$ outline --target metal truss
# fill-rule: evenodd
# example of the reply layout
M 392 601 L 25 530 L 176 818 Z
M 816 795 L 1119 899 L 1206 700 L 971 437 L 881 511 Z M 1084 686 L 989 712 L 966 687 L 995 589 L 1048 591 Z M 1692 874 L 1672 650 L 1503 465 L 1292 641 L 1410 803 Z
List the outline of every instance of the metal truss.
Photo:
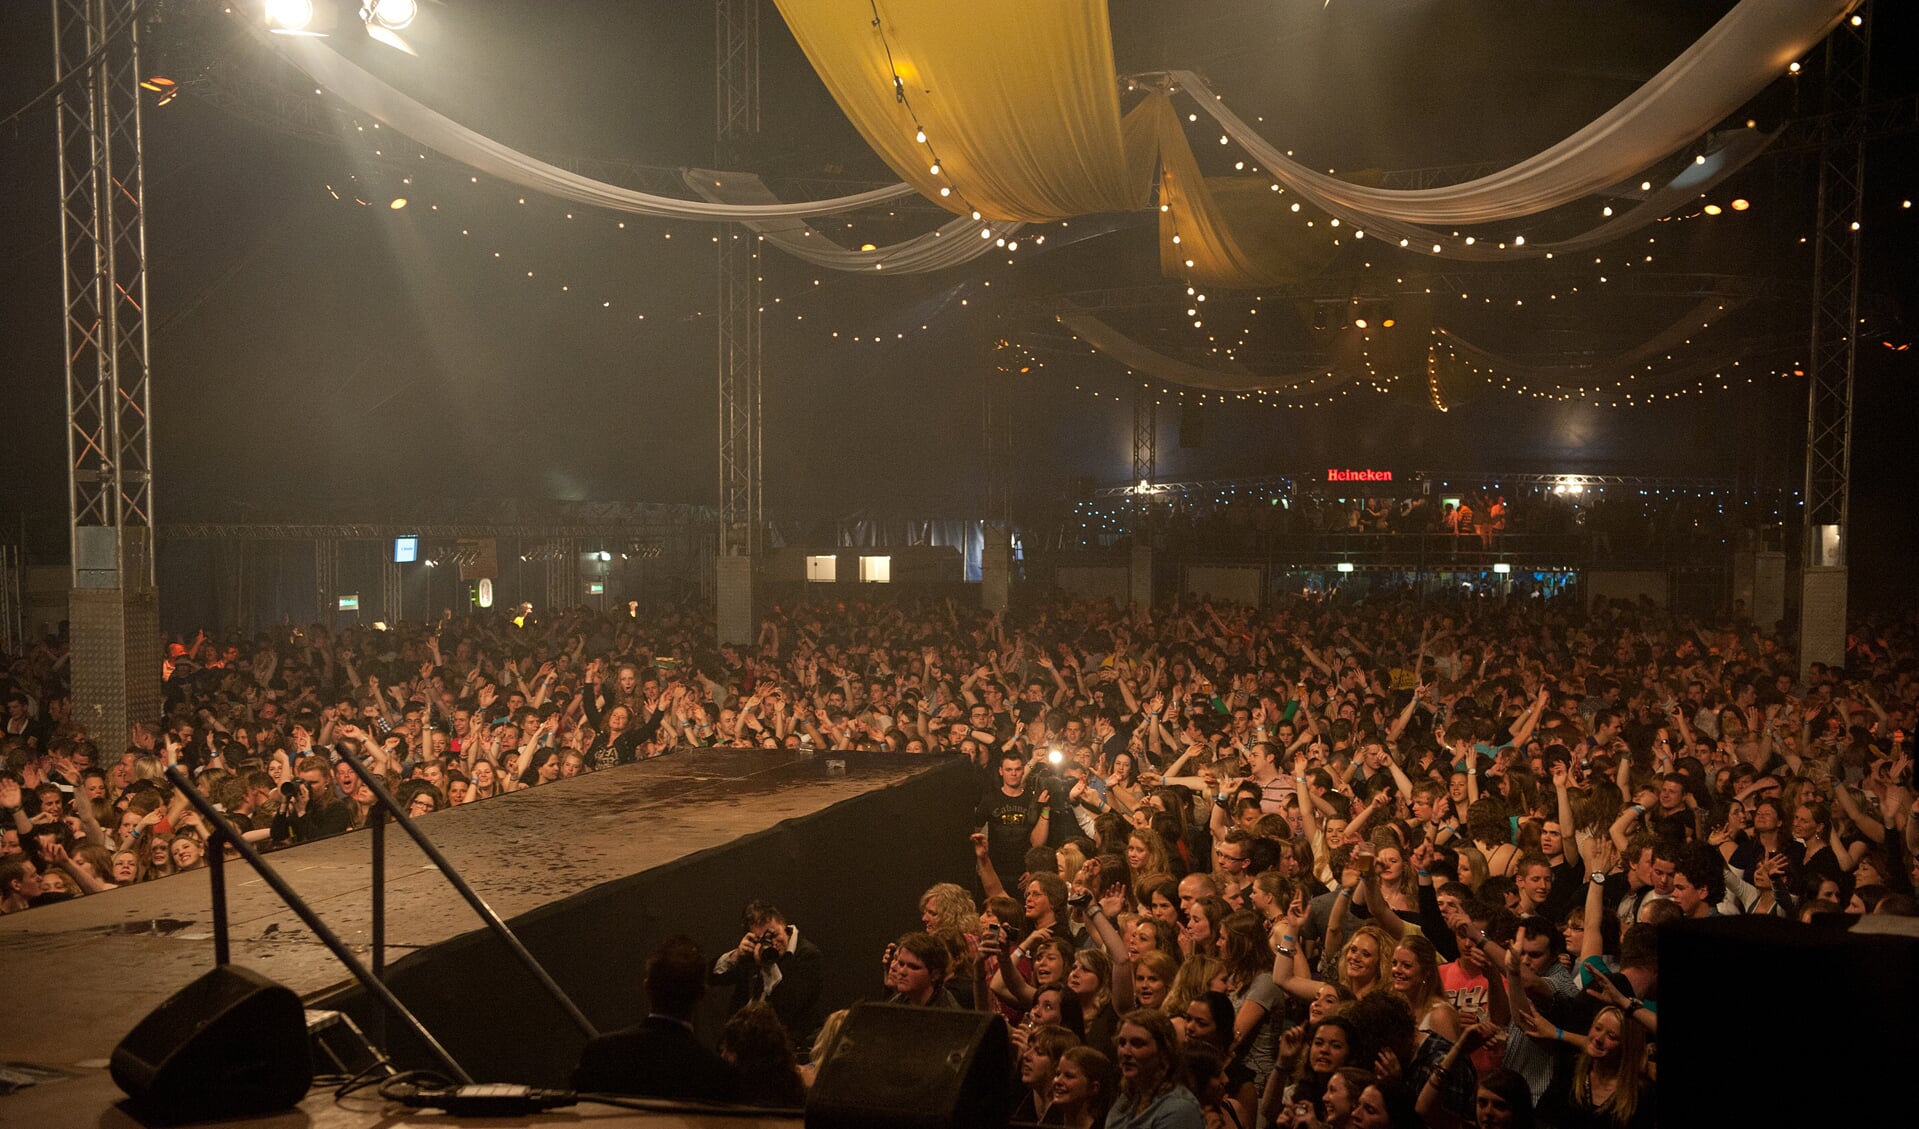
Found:
M 153 588 L 151 442 L 138 33 L 136 0 L 53 0 L 59 155 L 72 565 L 75 588 Z
M 1822 115 L 1829 131 L 1820 150 L 1813 276 L 1813 313 L 1810 344 L 1804 518 L 1810 564 L 1844 565 L 1848 514 L 1853 394 L 1860 298 L 1861 224 L 1864 203 L 1865 149 L 1863 136 L 1844 126 L 1867 101 L 1872 18 L 1863 4 L 1852 20 L 1842 21 L 1826 40 Z M 1815 534 L 1822 527 L 1837 527 L 1837 537 L 1821 538 Z
M 1733 493 L 1737 485 L 1734 479 L 1718 478 L 1601 474 L 1577 472 L 1466 472 L 1410 471 L 1399 485 L 1414 488 L 1427 481 L 1444 485 L 1504 487 L 1578 485 L 1582 488 L 1636 490 L 1678 490 Z M 1288 473 L 1199 480 L 1151 481 L 1150 496 L 1198 495 L 1230 490 L 1252 493 L 1282 491 L 1290 492 L 1317 485 L 1322 469 L 1311 469 Z M 1134 498 L 1137 494 L 1137 477 L 1130 483 L 1098 487 L 1090 496 L 1092 500 Z
M 1135 389 L 1134 398 L 1132 457 L 1132 482 L 1136 485 L 1142 482 L 1152 485 L 1156 474 L 1156 442 L 1157 402 L 1151 389 L 1142 385 Z M 1137 520 L 1147 501 L 1148 495 L 1135 489 L 1133 513 Z
M 758 239 L 751 231 L 731 230 L 718 244 L 719 303 L 717 324 L 719 504 L 722 554 L 753 555 L 759 538 L 762 519 L 762 311 Z M 722 167 L 745 167 L 746 150 L 759 129 L 759 0 L 716 0 L 716 157 Z

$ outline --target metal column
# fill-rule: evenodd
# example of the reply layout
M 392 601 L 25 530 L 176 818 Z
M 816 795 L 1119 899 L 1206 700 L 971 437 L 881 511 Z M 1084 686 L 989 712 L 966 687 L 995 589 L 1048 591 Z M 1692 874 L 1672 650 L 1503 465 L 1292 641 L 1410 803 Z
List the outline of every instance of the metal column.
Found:
M 1847 557 L 1853 393 L 1857 338 L 1865 157 L 1864 140 L 1841 123 L 1866 105 L 1872 20 L 1868 5 L 1861 4 L 1853 19 L 1843 20 L 1826 41 L 1822 96 L 1825 127 L 1821 140 L 1815 233 L 1812 328 L 1810 346 L 1799 652 L 1802 676 L 1814 662 L 1839 666 L 1845 662 Z
M 75 715 L 103 747 L 123 739 L 133 721 L 158 719 L 161 707 L 159 618 L 153 566 L 151 446 L 142 138 L 139 105 L 138 6 L 133 0 L 53 0 L 66 377 L 70 520 L 72 668 Z
M 723 569 L 716 586 L 717 635 L 720 643 L 750 644 L 756 633 L 752 603 L 752 563 L 761 531 L 761 294 L 758 238 L 751 230 L 723 228 L 718 247 L 718 381 L 720 521 L 720 556 L 744 558 Z M 759 127 L 759 0 L 716 0 L 716 157 L 719 168 L 742 168 Z
M 1156 420 L 1158 403 L 1150 387 L 1143 384 L 1135 390 L 1133 432 L 1133 503 L 1131 508 L 1132 538 L 1129 577 L 1130 601 L 1135 608 L 1150 608 L 1153 598 L 1153 550 L 1149 526 L 1146 519 L 1150 488 L 1156 475 Z
M 996 362 L 987 366 L 982 383 L 983 536 L 982 569 L 982 607 L 991 612 L 1004 612 L 1009 605 L 1012 562 L 1010 507 L 1011 460 L 1014 454 L 1010 383 L 1006 367 Z

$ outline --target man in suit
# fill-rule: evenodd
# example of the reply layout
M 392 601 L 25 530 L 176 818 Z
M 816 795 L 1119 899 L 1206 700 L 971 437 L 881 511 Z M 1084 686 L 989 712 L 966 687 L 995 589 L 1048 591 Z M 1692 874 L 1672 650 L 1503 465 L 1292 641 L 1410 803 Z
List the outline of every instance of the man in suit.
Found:
M 734 1014 L 753 1001 L 764 999 L 772 1006 L 796 1046 L 805 1048 L 823 1023 L 822 996 L 824 977 L 824 958 L 821 949 L 801 937 L 798 928 L 789 924 L 780 910 L 768 901 L 749 902 L 743 913 L 745 934 L 737 947 L 721 955 L 712 966 L 712 983 L 732 986 L 730 1009 Z
M 582 1093 L 616 1093 L 682 1100 L 731 1101 L 736 1090 L 733 1071 L 715 1052 L 696 1041 L 692 1019 L 706 986 L 706 960 L 694 940 L 679 935 L 666 941 L 648 959 L 644 974 L 644 989 L 652 1010 L 640 1025 L 597 1037 L 585 1047 L 572 1079 L 573 1090 Z

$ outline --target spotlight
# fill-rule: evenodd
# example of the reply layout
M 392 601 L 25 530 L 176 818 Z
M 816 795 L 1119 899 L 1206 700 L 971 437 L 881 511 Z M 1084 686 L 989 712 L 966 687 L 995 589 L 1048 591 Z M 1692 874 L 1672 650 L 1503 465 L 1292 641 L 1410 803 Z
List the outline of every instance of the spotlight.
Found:
M 269 28 L 278 34 L 316 35 L 324 33 L 314 27 L 316 14 L 313 0 L 264 0 L 264 15 Z
M 1744 211 L 1750 208 L 1750 202 L 1744 198 L 1736 198 L 1730 202 L 1730 207 L 1735 211 Z
M 405 197 L 395 197 L 388 205 L 389 208 L 396 211 L 404 209 L 408 204 L 408 199 Z
M 1721 214 L 1722 210 L 1720 206 L 1716 204 L 1706 204 L 1702 210 L 1706 216 L 1716 216 Z
M 417 0 L 368 0 L 362 11 L 363 19 L 380 25 L 390 30 L 402 30 L 409 26 L 418 15 Z

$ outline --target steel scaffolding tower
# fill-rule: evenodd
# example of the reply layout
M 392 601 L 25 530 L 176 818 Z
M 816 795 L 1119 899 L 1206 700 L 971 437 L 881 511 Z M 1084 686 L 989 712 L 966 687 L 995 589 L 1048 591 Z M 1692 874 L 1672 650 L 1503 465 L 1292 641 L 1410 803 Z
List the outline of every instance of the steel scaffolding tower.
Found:
M 1156 476 L 1156 428 L 1157 402 L 1151 389 L 1143 384 L 1135 390 L 1133 410 L 1132 477 L 1130 485 L 1134 490 L 1134 503 L 1131 508 L 1136 531 L 1141 526 L 1148 495 L 1138 488 L 1143 484 L 1151 484 Z
M 1858 330 L 1865 154 L 1864 137 L 1844 126 L 1867 105 L 1872 20 L 1866 4 L 1832 31 L 1825 44 L 1822 129 L 1816 211 L 1803 523 L 1804 549 L 1800 611 L 1800 658 L 1802 673 L 1813 663 L 1843 664 L 1845 659 L 1849 492 L 1853 396 Z
M 134 0 L 52 0 L 62 254 L 71 566 L 70 619 L 75 715 L 104 748 L 124 740 L 132 721 L 157 720 L 161 709 L 158 607 L 154 576 L 148 333 L 140 105 L 139 4 Z
M 718 245 L 718 455 L 721 510 L 716 619 L 721 643 L 749 643 L 753 641 L 752 563 L 759 539 L 762 513 L 761 430 L 762 323 L 758 239 L 750 230 L 724 229 Z M 716 159 L 719 168 L 746 167 L 749 146 L 759 130 L 759 0 L 716 0 Z

